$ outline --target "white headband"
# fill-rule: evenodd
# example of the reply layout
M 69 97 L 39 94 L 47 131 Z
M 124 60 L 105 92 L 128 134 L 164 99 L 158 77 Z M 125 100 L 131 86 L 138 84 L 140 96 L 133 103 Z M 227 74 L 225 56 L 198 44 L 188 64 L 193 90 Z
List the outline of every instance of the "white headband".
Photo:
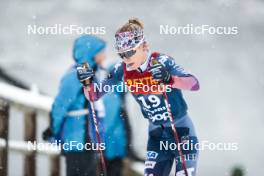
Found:
M 118 53 L 121 53 L 135 48 L 139 46 L 145 39 L 142 29 L 138 29 L 136 30 L 130 31 L 118 33 L 115 36 L 116 41 L 115 48 L 116 48 Z

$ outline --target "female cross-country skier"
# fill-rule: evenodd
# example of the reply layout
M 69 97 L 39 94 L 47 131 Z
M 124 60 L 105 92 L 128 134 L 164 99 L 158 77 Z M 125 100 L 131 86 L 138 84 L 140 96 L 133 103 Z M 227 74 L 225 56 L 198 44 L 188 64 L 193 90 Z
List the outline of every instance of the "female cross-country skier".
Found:
M 115 35 L 117 52 L 122 59 L 120 63 L 116 64 L 114 69 L 110 73 L 107 79 L 100 83 L 93 82 L 88 87 L 84 85 L 84 92 L 87 98 L 92 101 L 96 101 L 107 92 L 105 89 L 98 90 L 95 85 L 107 86 L 107 87 L 120 84 L 120 81 L 124 83 L 132 94 L 139 105 L 140 105 L 143 116 L 149 121 L 149 135 L 147 147 L 147 153 L 145 163 L 145 176 L 168 176 L 170 172 L 175 158 L 176 164 L 176 176 L 195 176 L 198 156 L 198 152 L 194 146 L 198 141 L 192 122 L 187 112 L 187 106 L 182 94 L 181 90 L 188 90 L 195 91 L 199 89 L 199 84 L 197 79 L 191 74 L 187 72 L 175 62 L 173 58 L 167 55 L 155 52 L 151 53 L 146 42 L 143 31 L 143 24 L 137 19 L 131 19 L 117 31 Z M 85 67 L 79 66 L 77 70 L 79 80 L 83 83 L 87 80 L 91 80 L 94 75 L 93 70 Z M 165 93 L 160 87 L 168 86 Z

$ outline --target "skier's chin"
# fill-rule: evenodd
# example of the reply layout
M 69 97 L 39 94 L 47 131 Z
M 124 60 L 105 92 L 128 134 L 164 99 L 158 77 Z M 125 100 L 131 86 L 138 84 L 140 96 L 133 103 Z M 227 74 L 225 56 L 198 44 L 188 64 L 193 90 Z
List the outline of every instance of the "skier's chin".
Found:
M 138 69 L 137 68 L 135 63 L 130 63 L 132 64 L 127 64 L 126 67 L 127 70 L 130 71 Z

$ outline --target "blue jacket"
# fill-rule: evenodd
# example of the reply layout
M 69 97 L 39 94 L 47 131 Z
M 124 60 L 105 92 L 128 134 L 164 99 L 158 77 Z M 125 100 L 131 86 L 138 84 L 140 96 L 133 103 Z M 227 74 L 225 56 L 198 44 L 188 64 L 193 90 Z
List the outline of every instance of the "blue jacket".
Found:
M 64 143 L 68 143 L 72 142 L 72 147 L 67 146 L 67 148 L 65 144 L 65 152 L 78 150 L 75 144 L 80 143 L 84 144 L 87 140 L 88 137 L 87 134 L 88 119 L 91 119 L 91 115 L 92 115 L 89 102 L 87 102 L 83 93 L 82 86 L 77 77 L 75 65 L 72 65 L 67 71 L 62 78 L 60 84 L 59 90 L 54 102 L 52 106 L 51 117 L 52 121 L 51 125 L 54 135 L 58 139 L 59 139 Z M 107 46 L 106 45 L 105 42 L 96 37 L 88 35 L 85 35 L 75 40 L 73 50 L 73 57 L 77 65 L 88 62 L 91 67 L 95 68 L 96 64 L 94 60 L 94 56 Z M 87 106 L 89 111 L 89 115 L 81 115 L 71 116 L 67 115 L 69 112 L 87 109 Z M 88 125 L 91 126 L 91 124 Z
M 106 115 L 103 122 L 104 126 L 105 144 L 106 146 L 105 155 L 108 160 L 111 160 L 118 157 L 121 158 L 125 157 L 127 153 L 127 144 L 125 126 L 123 118 L 128 118 L 126 117 L 122 117 L 122 113 L 123 109 L 122 109 L 124 102 L 122 95 L 122 94 L 114 92 L 113 93 L 109 93 L 102 97 L 105 109 L 105 113 Z

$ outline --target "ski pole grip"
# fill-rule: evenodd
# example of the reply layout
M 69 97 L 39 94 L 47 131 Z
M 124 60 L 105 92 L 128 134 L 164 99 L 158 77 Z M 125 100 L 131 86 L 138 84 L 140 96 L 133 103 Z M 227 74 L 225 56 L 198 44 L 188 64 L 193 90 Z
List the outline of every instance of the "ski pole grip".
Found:
M 156 59 L 152 59 L 151 62 L 152 67 L 153 66 L 157 64 L 159 64 L 159 63 Z
M 88 79 L 84 81 L 84 85 L 85 87 L 89 87 L 91 83 L 91 81 L 92 80 Z M 85 69 L 89 69 L 90 67 L 87 61 L 86 63 L 82 64 L 83 68 Z
M 159 64 L 159 61 L 155 59 L 152 59 L 151 62 L 151 66 L 153 66 Z M 160 81 L 157 83 L 160 85 L 164 85 L 164 83 Z

